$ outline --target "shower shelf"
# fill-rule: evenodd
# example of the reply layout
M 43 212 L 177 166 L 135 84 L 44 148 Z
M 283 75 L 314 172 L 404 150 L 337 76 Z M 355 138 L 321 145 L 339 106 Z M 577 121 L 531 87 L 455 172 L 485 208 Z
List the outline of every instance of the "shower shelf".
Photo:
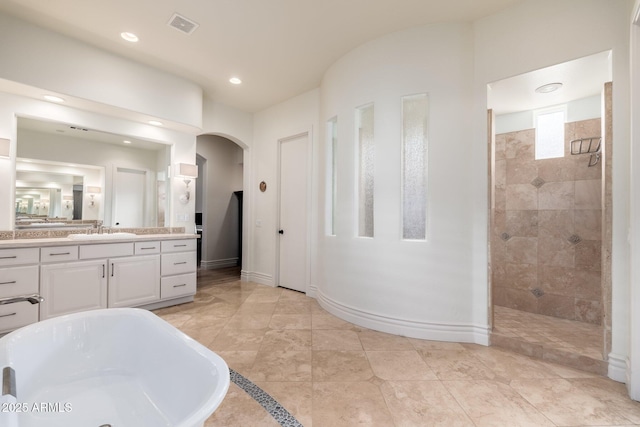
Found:
M 599 137 L 591 137 L 581 138 L 570 141 L 570 151 L 572 155 L 590 154 L 590 157 L 588 165 L 589 167 L 594 166 L 599 162 L 601 154 L 601 149 L 602 137 L 598 136 Z

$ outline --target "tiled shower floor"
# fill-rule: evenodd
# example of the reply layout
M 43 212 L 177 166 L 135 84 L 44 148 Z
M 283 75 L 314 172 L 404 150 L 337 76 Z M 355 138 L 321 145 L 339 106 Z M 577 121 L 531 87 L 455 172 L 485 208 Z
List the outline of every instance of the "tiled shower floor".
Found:
M 508 348 L 534 357 L 550 360 L 593 372 L 605 374 L 602 370 L 606 368 L 603 358 L 603 336 L 602 327 L 586 323 L 540 315 L 494 305 L 494 329 L 491 336 L 492 345 Z

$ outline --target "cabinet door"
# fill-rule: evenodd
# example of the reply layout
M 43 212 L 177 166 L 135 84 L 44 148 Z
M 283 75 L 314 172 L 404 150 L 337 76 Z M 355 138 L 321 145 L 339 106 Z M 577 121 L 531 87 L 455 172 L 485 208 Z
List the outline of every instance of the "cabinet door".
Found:
M 160 299 L 160 255 L 148 255 L 113 259 L 109 260 L 109 307 L 128 307 L 137 306 L 154 302 Z
M 40 320 L 71 313 L 107 307 L 107 287 L 106 260 L 94 260 L 69 263 L 41 265 L 41 281 L 40 292 L 44 300 L 40 305 Z

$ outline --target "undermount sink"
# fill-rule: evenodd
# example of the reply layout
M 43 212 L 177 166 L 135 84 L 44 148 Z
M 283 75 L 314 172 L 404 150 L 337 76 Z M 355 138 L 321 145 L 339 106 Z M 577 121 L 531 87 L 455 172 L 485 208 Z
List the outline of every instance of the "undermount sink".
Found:
M 67 237 L 72 240 L 111 240 L 126 239 L 135 238 L 137 234 L 125 232 L 118 232 L 114 233 L 92 234 L 71 234 Z

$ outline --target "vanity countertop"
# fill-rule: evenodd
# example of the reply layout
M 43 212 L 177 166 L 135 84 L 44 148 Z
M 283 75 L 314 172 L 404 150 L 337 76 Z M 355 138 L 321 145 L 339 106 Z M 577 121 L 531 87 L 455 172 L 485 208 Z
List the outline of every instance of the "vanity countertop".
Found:
M 0 249 L 23 248 L 59 246 L 82 245 L 87 245 L 111 243 L 136 242 L 145 241 L 170 240 L 189 239 L 196 239 L 200 236 L 196 234 L 142 234 L 135 236 L 115 239 L 106 237 L 103 239 L 98 238 L 90 240 L 74 240 L 66 237 L 56 238 L 22 239 L 4 240 L 0 240 Z

